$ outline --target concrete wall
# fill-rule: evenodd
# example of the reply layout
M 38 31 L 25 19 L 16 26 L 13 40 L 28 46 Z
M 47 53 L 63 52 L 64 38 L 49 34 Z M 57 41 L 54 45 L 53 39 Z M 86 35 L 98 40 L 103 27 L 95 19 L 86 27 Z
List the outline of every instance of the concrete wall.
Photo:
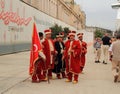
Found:
M 52 26 L 57 23 L 57 24 L 62 26 L 63 27 L 68 27 L 72 30 L 76 30 L 75 28 L 61 21 L 49 16 L 42 12 L 37 10 L 34 8 L 24 3 L 19 0 L 0 0 L 0 55 L 5 54 L 17 52 L 22 51 L 28 50 L 30 49 L 31 41 L 32 32 L 33 26 L 33 22 L 35 21 L 37 25 L 38 32 L 42 32 L 46 29 Z M 36 18 L 35 20 L 33 19 L 34 17 Z
M 33 20 L 34 16 L 36 19 L 35 21 L 37 25 L 38 31 L 39 33 L 39 31 L 43 32 L 45 28 L 46 29 L 50 27 L 56 23 L 64 27 L 68 27 L 73 30 L 75 30 L 76 29 L 54 18 L 47 15 L 24 3 L 19 0 L 0 0 L 0 55 L 3 54 L 11 53 L 20 51 L 29 50 L 30 48 L 31 39 L 33 26 L 34 18 Z
M 78 31 L 84 33 L 83 38 L 84 41 L 87 42 L 88 46 L 91 46 L 93 44 L 94 38 L 94 33 L 92 32 L 90 32 L 86 30 L 82 30 Z

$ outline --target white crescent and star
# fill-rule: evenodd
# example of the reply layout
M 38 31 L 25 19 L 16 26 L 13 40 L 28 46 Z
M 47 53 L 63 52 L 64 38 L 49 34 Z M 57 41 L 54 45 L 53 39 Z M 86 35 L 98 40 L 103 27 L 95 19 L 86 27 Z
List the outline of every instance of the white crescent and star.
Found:
M 37 44 L 35 44 L 33 45 L 34 49 L 34 53 L 35 52 L 39 49 L 38 48 Z

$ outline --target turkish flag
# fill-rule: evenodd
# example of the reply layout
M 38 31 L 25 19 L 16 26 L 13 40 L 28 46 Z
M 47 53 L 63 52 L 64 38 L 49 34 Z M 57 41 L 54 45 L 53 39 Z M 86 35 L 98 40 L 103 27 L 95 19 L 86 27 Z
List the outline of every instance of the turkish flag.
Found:
M 32 39 L 31 49 L 30 56 L 30 61 L 29 74 L 32 75 L 34 71 L 34 63 L 38 60 L 39 56 L 39 51 L 43 50 L 42 49 L 40 42 L 40 41 L 37 31 L 36 25 L 34 22 L 33 26 L 33 30 Z

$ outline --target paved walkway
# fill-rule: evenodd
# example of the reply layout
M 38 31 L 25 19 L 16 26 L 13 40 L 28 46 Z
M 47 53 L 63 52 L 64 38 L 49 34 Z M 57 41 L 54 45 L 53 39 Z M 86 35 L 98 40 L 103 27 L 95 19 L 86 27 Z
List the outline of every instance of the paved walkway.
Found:
M 0 94 L 8 90 L 15 85 L 21 82 L 22 81 L 23 81 L 29 77 L 28 74 L 29 57 L 29 52 L 23 52 L 19 53 L 13 54 L 8 55 L 0 56 Z
M 48 82 L 35 83 L 31 83 L 31 80 L 26 78 L 30 77 L 29 76 L 28 74 L 29 58 L 29 52 L 23 52 L 15 54 L 0 56 L 0 93 L 3 94 L 119 94 L 120 92 L 120 83 L 116 83 L 116 85 L 113 81 L 113 77 L 111 73 L 111 65 L 110 63 L 106 65 L 102 64 L 103 63 L 98 64 L 94 63 L 94 56 L 92 47 L 89 47 L 88 50 L 86 68 L 85 66 L 84 74 L 81 74 L 79 78 L 79 83 L 75 85 L 71 83 L 67 83 L 66 84 L 65 79 L 59 80 L 50 80 L 50 84 L 46 83 Z

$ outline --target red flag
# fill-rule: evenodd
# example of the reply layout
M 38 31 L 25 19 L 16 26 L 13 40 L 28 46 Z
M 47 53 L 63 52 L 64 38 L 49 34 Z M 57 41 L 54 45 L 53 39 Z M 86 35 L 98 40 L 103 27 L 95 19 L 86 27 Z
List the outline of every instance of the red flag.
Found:
M 32 75 L 34 71 L 34 63 L 38 60 L 39 56 L 39 51 L 43 50 L 42 49 L 40 42 L 40 40 L 38 36 L 36 25 L 34 22 L 33 27 L 33 29 L 32 42 L 30 56 L 30 61 L 29 74 Z

